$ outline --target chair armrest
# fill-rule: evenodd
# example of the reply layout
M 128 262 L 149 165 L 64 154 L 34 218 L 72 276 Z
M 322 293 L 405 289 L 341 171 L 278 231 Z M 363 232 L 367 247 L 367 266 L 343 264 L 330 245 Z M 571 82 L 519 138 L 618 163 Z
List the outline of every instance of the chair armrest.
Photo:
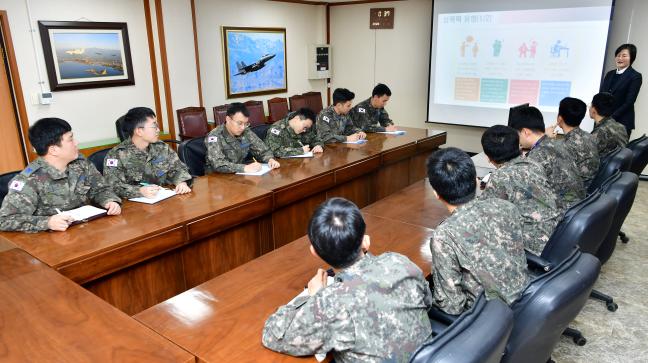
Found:
M 448 314 L 440 310 L 435 307 L 431 307 L 428 311 L 428 316 L 431 320 L 435 320 L 449 326 L 450 325 L 457 319 L 462 315 L 454 315 Z
M 530 252 L 525 250 L 526 259 L 529 269 L 534 270 L 539 270 L 545 272 L 549 271 L 552 267 L 551 263 L 536 255 Z

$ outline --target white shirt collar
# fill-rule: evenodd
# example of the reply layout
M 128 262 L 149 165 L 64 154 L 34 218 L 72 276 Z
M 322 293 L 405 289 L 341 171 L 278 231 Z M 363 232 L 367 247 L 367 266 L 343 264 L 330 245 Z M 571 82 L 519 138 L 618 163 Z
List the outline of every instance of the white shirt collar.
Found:
M 624 73 L 629 67 L 627 67 L 623 69 L 618 69 L 616 70 L 616 74 L 620 74 L 619 75 Z

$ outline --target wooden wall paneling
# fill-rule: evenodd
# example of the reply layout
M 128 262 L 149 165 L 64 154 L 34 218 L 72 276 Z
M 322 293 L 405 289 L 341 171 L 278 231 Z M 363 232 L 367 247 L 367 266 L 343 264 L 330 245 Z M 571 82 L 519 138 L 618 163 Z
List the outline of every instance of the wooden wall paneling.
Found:
M 200 107 L 204 107 L 203 101 L 202 90 L 201 74 L 200 69 L 200 60 L 199 53 L 198 38 L 196 20 L 195 0 L 191 0 L 190 5 L 191 3 L 192 22 L 194 42 L 195 58 L 196 65 L 197 83 L 199 102 Z
M 308 223 L 312 214 L 317 206 L 326 200 L 326 192 L 321 192 L 305 198 L 297 202 L 275 210 L 272 215 L 272 219 L 274 239 L 274 249 L 278 248 L 306 234 L 307 233 Z
M 165 300 L 187 290 L 181 253 L 173 251 L 111 274 L 100 279 L 92 281 L 83 285 L 88 290 L 127 314 L 133 315 Z
M 162 72 L 164 87 L 166 110 L 169 129 L 169 133 L 172 138 L 176 139 L 175 127 L 174 114 L 169 76 L 169 72 L 166 49 L 166 44 L 163 19 L 162 6 L 161 0 L 155 0 L 155 5 L 157 26 L 159 46 L 159 50 L 161 59 Z
M 164 131 L 164 125 L 163 121 L 158 78 L 157 67 L 157 63 L 155 53 L 155 45 L 153 35 L 151 13 L 149 0 L 143 0 L 148 43 L 150 64 L 151 66 L 151 74 L 153 86 L 153 91 L 155 106 L 155 112 L 159 121 L 160 131 Z
M 254 220 L 223 232 L 192 243 L 181 250 L 184 264 L 187 284 L 189 289 L 232 269 L 261 255 L 261 229 L 259 220 Z

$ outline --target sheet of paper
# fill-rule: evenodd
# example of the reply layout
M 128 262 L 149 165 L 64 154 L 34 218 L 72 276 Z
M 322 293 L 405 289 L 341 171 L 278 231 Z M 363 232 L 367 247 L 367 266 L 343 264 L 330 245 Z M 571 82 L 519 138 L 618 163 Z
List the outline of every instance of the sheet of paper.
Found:
M 168 189 L 164 188 L 160 188 L 158 192 L 155 197 L 151 198 L 142 197 L 130 198 L 128 199 L 131 201 L 138 202 L 148 204 L 154 204 L 160 201 L 176 195 L 175 191 L 173 190 Z
M 402 135 L 406 134 L 406 131 L 402 130 L 398 130 L 396 131 L 378 131 L 377 133 L 387 134 L 396 135 Z
M 106 214 L 107 210 L 95 207 L 90 205 L 86 205 L 78 208 L 62 212 L 63 214 L 67 214 L 72 216 L 75 221 L 81 221 L 86 220 L 99 215 Z
M 312 151 L 299 155 L 289 156 L 283 157 L 286 158 L 310 158 L 314 156 Z
M 356 141 L 345 141 L 342 143 L 349 144 L 363 144 L 367 142 L 367 140 L 365 139 L 360 139 Z
M 246 173 L 248 172 L 238 172 L 235 174 L 240 175 L 259 176 L 263 175 L 267 173 L 271 170 L 268 164 L 261 164 L 261 166 L 262 166 L 260 170 L 256 172 Z

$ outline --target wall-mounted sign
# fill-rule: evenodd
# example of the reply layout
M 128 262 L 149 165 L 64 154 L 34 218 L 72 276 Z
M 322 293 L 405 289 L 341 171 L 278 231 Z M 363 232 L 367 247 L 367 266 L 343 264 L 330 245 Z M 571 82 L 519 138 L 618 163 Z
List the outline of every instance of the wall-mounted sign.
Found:
M 395 8 L 370 8 L 370 29 L 393 29 L 394 25 L 394 20 Z

